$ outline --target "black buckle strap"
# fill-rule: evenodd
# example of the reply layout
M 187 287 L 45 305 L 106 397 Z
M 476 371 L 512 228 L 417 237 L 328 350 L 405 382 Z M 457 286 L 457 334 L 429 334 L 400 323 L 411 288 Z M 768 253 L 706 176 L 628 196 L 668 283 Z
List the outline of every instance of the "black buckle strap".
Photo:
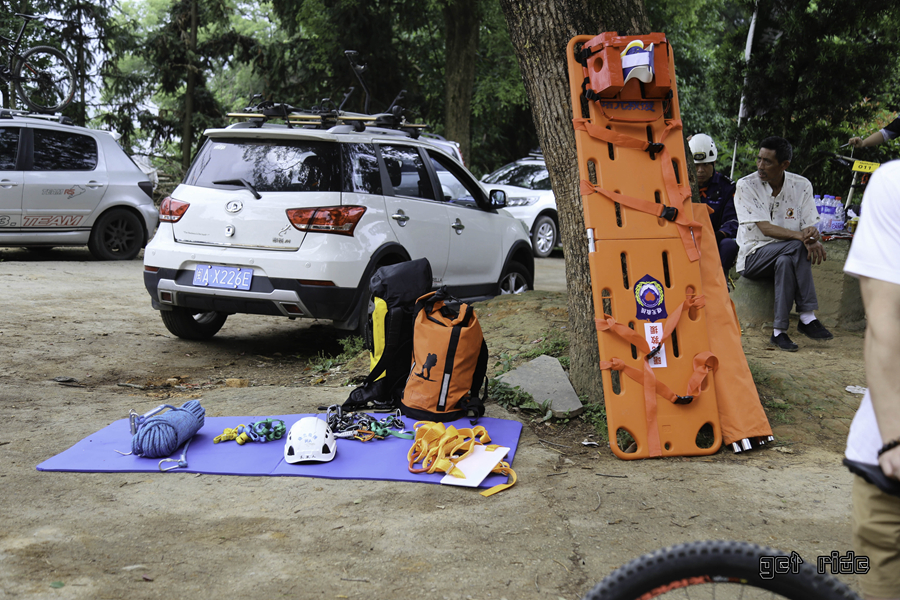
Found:
M 674 207 L 667 207 L 669 206 L 663 208 L 662 212 L 661 217 L 673 223 L 677 218 L 678 213 L 678 209 Z
M 694 397 L 689 395 L 687 396 L 677 396 L 675 402 L 673 403 L 678 404 L 690 404 L 692 401 Z
M 589 88 L 588 85 L 590 81 L 589 77 L 585 77 L 582 84 L 582 88 L 583 94 L 586 99 L 590 101 L 600 100 L 600 96 L 594 90 Z
M 657 355 L 660 351 L 662 347 L 662 344 L 659 344 L 650 352 L 646 355 L 647 360 L 648 359 L 652 358 Z
M 665 148 L 664 144 L 657 142 L 650 142 L 646 150 L 650 155 L 651 159 L 655 159 L 655 154 L 662 152 Z
M 583 46 L 580 51 L 575 51 L 574 54 L 575 59 L 587 69 L 587 59 L 593 55 L 599 53 L 602 49 L 602 47 L 598 47 L 596 50 L 592 50 L 591 47 Z

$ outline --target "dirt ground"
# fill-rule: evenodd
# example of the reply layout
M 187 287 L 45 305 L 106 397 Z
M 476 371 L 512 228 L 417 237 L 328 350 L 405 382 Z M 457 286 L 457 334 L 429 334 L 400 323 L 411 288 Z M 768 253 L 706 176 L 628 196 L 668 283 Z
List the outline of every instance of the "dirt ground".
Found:
M 851 476 L 839 465 L 847 427 L 861 396 L 844 391 L 848 385 L 864 385 L 861 333 L 838 330 L 833 342 L 817 343 L 794 336 L 802 350 L 791 354 L 767 348 L 768 331 L 745 331 L 744 347 L 778 440 L 766 449 L 736 455 L 725 449 L 710 457 L 620 462 L 607 448 L 581 445 L 597 433 L 586 422 L 542 423 L 534 416 L 489 404 L 487 416 L 518 419 L 526 423 L 514 464 L 520 481 L 511 489 L 487 499 L 470 490 L 423 484 L 282 477 L 237 477 L 182 474 L 91 474 L 39 472 L 34 467 L 134 409 L 141 413 L 165 401 L 174 404 L 201 397 L 208 416 L 313 413 L 318 405 L 343 402 L 349 382 L 364 371 L 364 361 L 336 364 L 328 359 L 341 353 L 341 336 L 325 324 L 236 315 L 211 342 L 186 342 L 168 335 L 143 288 L 140 262 L 96 262 L 81 248 L 39 253 L 0 248 L 0 560 L 0 598 L 163 598 L 232 596 L 315 598 L 577 599 L 618 566 L 646 552 L 674 543 L 704 539 L 738 539 L 796 551 L 808 562 L 836 550 L 843 554 L 850 549 L 849 513 Z M 513 366 L 564 328 L 567 319 L 563 292 L 531 292 L 518 298 L 498 298 L 477 306 L 496 370 Z M 228 378 L 248 379 L 250 388 L 226 387 Z

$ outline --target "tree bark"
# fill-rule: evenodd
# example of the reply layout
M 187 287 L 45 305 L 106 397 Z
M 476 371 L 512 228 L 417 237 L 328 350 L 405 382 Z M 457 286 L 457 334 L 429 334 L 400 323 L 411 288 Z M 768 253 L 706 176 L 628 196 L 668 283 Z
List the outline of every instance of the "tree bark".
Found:
M 188 59 L 188 70 L 186 86 L 182 134 L 182 168 L 185 173 L 190 166 L 192 155 L 192 121 L 196 74 L 196 69 L 194 63 L 197 45 L 198 13 L 197 0 L 191 3 L 190 25 L 188 45 L 189 49 L 187 53 Z
M 568 81 L 566 47 L 572 37 L 583 34 L 595 35 L 605 31 L 617 31 L 623 35 L 649 33 L 650 25 L 642 0 L 500 0 L 508 25 L 533 112 L 533 117 L 556 197 L 565 262 L 568 292 L 570 379 L 577 394 L 592 402 L 602 401 L 603 394 L 590 274 L 587 243 L 579 185 L 579 176 Z
M 446 46 L 445 67 L 446 86 L 445 101 L 445 133 L 448 138 L 459 143 L 463 158 L 468 160 L 471 146 L 470 120 L 471 116 L 471 103 L 475 77 L 475 65 L 481 21 L 480 0 L 451 0 L 444 9 Z

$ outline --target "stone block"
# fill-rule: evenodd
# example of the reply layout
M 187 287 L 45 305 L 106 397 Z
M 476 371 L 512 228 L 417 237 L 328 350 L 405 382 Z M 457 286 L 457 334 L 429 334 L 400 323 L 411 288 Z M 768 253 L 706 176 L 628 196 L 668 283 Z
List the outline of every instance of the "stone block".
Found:
M 566 373 L 556 358 L 542 355 L 497 378 L 512 387 L 518 387 L 523 391 L 531 395 L 538 405 L 550 400 L 550 407 L 555 417 L 576 416 L 582 413 L 584 408 L 573 388 Z

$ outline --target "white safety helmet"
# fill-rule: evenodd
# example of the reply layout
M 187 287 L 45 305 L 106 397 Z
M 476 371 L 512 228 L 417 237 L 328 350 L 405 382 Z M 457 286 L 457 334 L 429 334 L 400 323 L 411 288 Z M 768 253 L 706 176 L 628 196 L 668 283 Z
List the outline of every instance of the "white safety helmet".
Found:
M 690 137 L 689 145 L 695 164 L 711 163 L 716 161 L 718 155 L 716 145 L 710 136 L 701 133 Z
M 329 426 L 325 421 L 314 416 L 302 418 L 293 424 L 289 430 L 284 450 L 284 457 L 285 461 L 292 464 L 306 461 L 325 462 L 333 460 L 336 453 L 336 440 Z

